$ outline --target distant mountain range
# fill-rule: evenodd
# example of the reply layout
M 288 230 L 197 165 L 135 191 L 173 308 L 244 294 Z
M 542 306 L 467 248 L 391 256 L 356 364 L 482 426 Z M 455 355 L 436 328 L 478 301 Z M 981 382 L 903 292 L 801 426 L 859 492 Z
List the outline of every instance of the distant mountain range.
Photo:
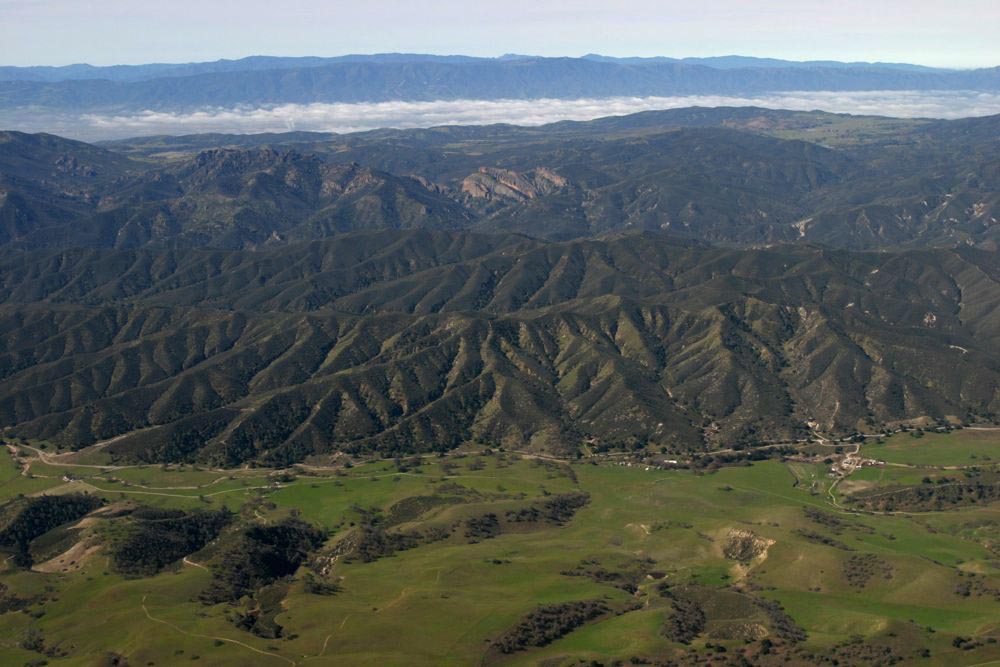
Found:
M 102 80 L 127 82 L 210 73 L 310 68 L 346 63 L 458 63 L 487 62 L 495 59 L 464 56 L 443 56 L 424 54 L 393 53 L 389 54 L 355 54 L 332 57 L 294 57 L 252 56 L 234 60 L 224 59 L 208 62 L 182 63 L 156 63 L 132 65 L 95 66 L 87 64 L 75 64 L 63 66 L 0 66 L 0 81 L 27 81 L 50 82 L 77 80 Z M 525 59 L 531 56 L 516 56 L 510 55 L 495 60 Z
M 596 54 L 587 54 L 582 58 L 599 61 L 638 64 L 648 64 L 676 62 L 694 65 L 700 65 L 722 69 L 753 68 L 825 68 L 848 69 L 895 69 L 905 71 L 953 71 L 946 68 L 937 68 L 904 63 L 870 62 L 856 61 L 850 62 L 823 60 L 796 61 L 781 59 L 753 57 L 736 55 L 676 58 L 662 57 L 613 57 Z
M 693 108 L 531 128 L 504 125 L 380 131 L 342 135 L 310 133 L 152 137 L 96 146 L 46 134 L 0 133 L 0 426 L 7 434 L 81 447 L 114 438 L 104 451 L 117 461 L 285 464 L 335 452 L 394 454 L 446 450 L 467 443 L 573 454 L 585 443 L 592 450 L 704 451 L 737 444 L 809 437 L 810 428 L 843 435 L 914 422 L 996 419 L 1000 403 L 1000 116 L 952 121 L 907 120 L 747 108 Z
M 0 133 L 0 246 L 23 249 L 64 246 L 133 247 L 168 244 L 243 249 L 315 239 L 349 231 L 416 228 L 520 233 L 559 241 L 625 230 L 656 230 L 707 242 L 743 245 L 804 241 L 857 249 L 965 244 L 994 249 L 1000 241 L 1000 116 L 952 121 L 913 121 L 746 108 L 695 108 L 527 128 L 513 126 L 445 127 L 426 130 L 390 130 L 342 135 L 307 133 L 237 136 L 215 135 L 144 139 L 106 144 L 111 150 L 47 135 Z
M 457 56 L 385 54 L 344 56 L 335 58 L 292 58 L 260 57 L 205 63 L 96 67 L 89 66 L 0 68 L 0 109 L 32 109 L 78 113 L 89 111 L 183 110 L 212 106 L 264 105 L 323 102 L 371 102 L 406 100 L 576 98 L 622 96 L 660 96 L 702 94 L 744 94 L 781 91 L 910 90 L 1000 90 L 1000 68 L 947 70 L 888 63 L 797 62 L 730 56 L 715 58 L 615 58 L 593 55 L 577 58 L 547 58 L 515 55 L 492 59 Z
M 506 54 L 497 58 L 488 58 L 454 55 L 387 53 L 383 54 L 354 54 L 332 57 L 294 57 L 252 56 L 234 60 L 222 59 L 217 61 L 173 64 L 157 63 L 133 65 L 95 66 L 87 64 L 75 64 L 63 66 L 0 66 L 0 81 L 25 81 L 48 82 L 102 79 L 113 81 L 135 81 L 209 73 L 309 68 L 345 63 L 481 63 L 532 60 L 543 59 L 536 55 Z M 615 57 L 589 53 L 579 59 L 602 62 L 632 64 L 680 63 L 724 69 L 743 68 L 782 68 L 893 69 L 907 71 L 938 72 L 953 71 L 948 69 L 901 63 L 863 62 L 845 62 L 824 60 L 800 61 L 732 55 L 725 56 L 676 58 L 664 57 Z

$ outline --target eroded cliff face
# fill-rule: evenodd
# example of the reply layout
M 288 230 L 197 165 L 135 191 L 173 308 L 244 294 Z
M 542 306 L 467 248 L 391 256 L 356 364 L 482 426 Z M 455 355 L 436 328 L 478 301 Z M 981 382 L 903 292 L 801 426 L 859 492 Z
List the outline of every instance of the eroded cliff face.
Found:
M 538 167 L 526 172 L 518 172 L 513 170 L 493 167 L 480 167 L 478 172 L 467 177 L 462 181 L 461 190 L 464 194 L 476 199 L 525 201 L 542 195 L 549 194 L 569 185 L 568 180 L 548 168 Z

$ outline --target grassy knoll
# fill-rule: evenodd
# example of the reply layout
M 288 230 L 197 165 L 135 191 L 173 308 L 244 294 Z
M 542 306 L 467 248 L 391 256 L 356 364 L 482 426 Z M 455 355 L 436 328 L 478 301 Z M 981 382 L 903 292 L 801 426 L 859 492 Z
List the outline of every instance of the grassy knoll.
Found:
M 896 652 L 903 664 L 972 666 L 999 659 L 1000 602 L 984 592 L 1000 587 L 996 545 L 1000 507 L 977 506 L 915 516 L 850 513 L 830 505 L 823 464 L 770 461 L 703 474 L 588 463 L 561 464 L 498 456 L 428 459 L 417 467 L 381 462 L 333 472 L 212 471 L 151 466 L 103 473 L 98 469 L 81 482 L 116 506 L 136 502 L 183 509 L 226 506 L 239 512 L 238 522 L 213 545 L 153 577 L 128 579 L 114 572 L 107 556 L 97 551 L 77 569 L 49 574 L 9 568 L 0 578 L 10 593 L 32 601 L 24 610 L 0 614 L 0 662 L 19 666 L 44 657 L 19 647 L 32 632 L 54 655 L 44 658 L 52 665 L 95 665 L 117 652 L 136 665 L 210 664 L 215 665 L 467 665 L 471 664 L 556 665 L 595 660 L 602 665 L 633 658 L 683 661 L 722 645 L 730 656 L 759 645 L 745 642 L 740 632 L 766 633 L 794 664 L 808 664 L 808 654 L 841 654 L 841 664 L 863 664 L 855 639 Z M 325 529 L 330 539 L 280 592 L 280 605 L 270 612 L 283 633 L 277 638 L 262 638 L 236 626 L 232 615 L 268 599 L 205 605 L 198 601 L 239 525 L 272 524 L 293 515 Z M 503 655 L 490 646 L 538 605 L 556 605 L 598 599 L 612 611 L 538 647 Z M 416 544 L 367 562 L 343 546 L 375 515 L 388 532 L 424 531 Z M 670 640 L 663 632 L 678 596 L 692 595 L 705 614 L 705 626 L 688 647 Z M 508 518 L 568 493 L 587 493 L 589 501 L 563 522 L 517 521 Z M 783 622 L 767 615 L 764 605 L 775 602 L 806 637 L 794 645 L 778 637 Z M 469 533 L 471 523 L 490 513 L 500 518 L 496 533 Z M 732 555 L 733 534 L 753 536 L 746 559 Z M 309 575 L 335 583 L 337 590 L 324 595 L 308 588 Z M 983 584 L 965 596 L 955 592 L 970 572 Z M 16 484 L 21 475 L 4 460 L 0 473 Z M 753 664 L 768 664 L 768 656 L 756 656 Z M 965 637 L 972 649 L 952 645 Z M 50 479 L 55 490 L 67 484 Z

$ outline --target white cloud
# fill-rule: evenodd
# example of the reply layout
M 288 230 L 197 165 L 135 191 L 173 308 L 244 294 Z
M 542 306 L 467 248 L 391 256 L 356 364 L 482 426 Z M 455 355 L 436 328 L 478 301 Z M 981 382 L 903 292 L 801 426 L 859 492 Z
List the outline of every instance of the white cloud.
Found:
M 851 91 L 847 92 L 788 92 L 746 97 L 711 96 L 647 97 L 624 97 L 593 99 L 465 100 L 413 102 L 285 104 L 258 108 L 208 108 L 192 112 L 147 111 L 121 115 L 88 114 L 52 119 L 34 117 L 17 119 L 6 125 L 34 131 L 46 130 L 90 140 L 157 134 L 179 134 L 213 132 L 236 133 L 282 132 L 292 130 L 322 131 L 343 133 L 381 128 L 411 128 L 458 124 L 471 125 L 502 123 L 538 125 L 561 120 L 587 120 L 603 116 L 624 115 L 641 111 L 699 106 L 748 106 L 904 117 L 951 118 L 1000 114 L 1000 94 L 971 91 Z

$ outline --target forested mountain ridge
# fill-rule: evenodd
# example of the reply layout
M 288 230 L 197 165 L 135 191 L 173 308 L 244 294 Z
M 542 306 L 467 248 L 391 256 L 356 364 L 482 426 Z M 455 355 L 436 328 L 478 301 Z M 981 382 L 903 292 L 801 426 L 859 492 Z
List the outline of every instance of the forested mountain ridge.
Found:
M 451 127 L 338 135 L 157 137 L 93 146 L 48 135 L 0 134 L 0 425 L 13 434 L 80 448 L 121 436 L 104 449 L 117 460 L 281 464 L 340 452 L 393 454 L 448 449 L 472 442 L 572 455 L 581 448 L 693 451 L 808 436 L 811 427 L 842 435 L 924 420 L 992 420 L 1000 406 L 1000 287 L 997 153 L 999 117 L 944 121 L 913 121 L 744 108 L 679 110 L 541 127 Z
M 450 448 L 467 441 L 571 453 L 585 440 L 600 448 L 647 446 L 681 452 L 767 439 L 804 437 L 810 419 L 832 432 L 847 433 L 913 419 L 976 418 L 996 414 L 1000 381 L 1000 267 L 993 252 L 936 250 L 901 253 L 852 253 L 805 246 L 749 251 L 719 249 L 648 233 L 562 243 L 463 232 L 385 231 L 258 251 L 184 250 L 84 250 L 27 252 L 7 259 L 2 268 L 0 413 L 14 433 L 80 446 L 143 429 L 106 447 L 123 460 L 284 463 L 338 451 L 395 453 Z
M 146 244 L 248 248 L 321 238 L 346 231 L 405 228 L 454 229 L 517 233 L 558 240 L 636 229 L 659 230 L 699 240 L 740 246 L 802 241 L 859 249 L 967 244 L 992 249 L 998 242 L 999 116 L 957 121 L 910 121 L 747 109 L 721 109 L 647 113 L 582 123 L 558 123 L 544 128 L 490 127 L 377 132 L 348 135 L 272 135 L 229 139 L 225 136 L 120 142 L 101 148 L 46 135 L 4 134 L 0 147 L 0 244 L 15 248 L 82 246 L 135 248 Z
M 164 169 L 139 171 L 134 162 L 90 146 L 95 164 L 102 159 L 122 171 L 112 181 L 97 179 L 107 172 L 75 156 L 77 142 L 67 142 L 59 161 L 75 164 L 95 176 L 87 184 L 70 191 L 58 169 L 53 175 L 47 160 L 31 165 L 0 158 L 0 239 L 22 247 L 81 245 L 130 247 L 159 242 L 236 247 L 251 247 L 269 240 L 279 242 L 285 238 L 317 238 L 341 231 L 415 226 L 453 228 L 464 226 L 471 216 L 460 205 L 432 191 L 410 178 L 402 178 L 353 164 L 335 165 L 291 151 L 256 148 L 244 150 L 212 149 Z M 8 133 L 21 143 L 31 136 Z

